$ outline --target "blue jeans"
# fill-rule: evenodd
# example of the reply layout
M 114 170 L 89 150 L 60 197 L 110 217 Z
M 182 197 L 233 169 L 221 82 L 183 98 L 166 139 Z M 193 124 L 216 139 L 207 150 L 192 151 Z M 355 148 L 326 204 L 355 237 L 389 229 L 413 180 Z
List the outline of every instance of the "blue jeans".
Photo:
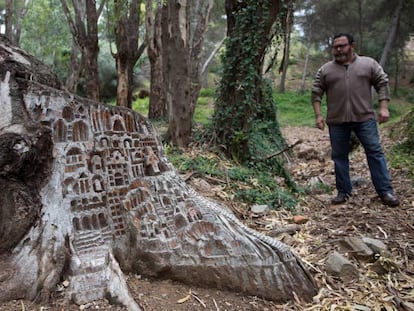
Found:
M 336 179 L 336 186 L 338 193 L 351 194 L 352 186 L 350 178 L 349 167 L 350 137 L 352 131 L 355 133 L 364 148 L 372 180 L 376 191 L 380 196 L 386 193 L 393 193 L 393 189 L 391 185 L 390 178 L 385 157 L 380 144 L 377 124 L 374 118 L 363 122 L 352 122 L 335 125 L 329 125 L 329 130 L 332 152 L 332 158 L 334 164 Z

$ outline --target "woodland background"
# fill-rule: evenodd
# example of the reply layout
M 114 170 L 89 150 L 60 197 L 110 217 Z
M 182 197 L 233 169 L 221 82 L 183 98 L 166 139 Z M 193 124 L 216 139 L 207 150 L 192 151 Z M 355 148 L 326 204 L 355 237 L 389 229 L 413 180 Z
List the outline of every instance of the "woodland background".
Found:
M 1 19 L 1 30 L 11 41 L 51 66 L 68 90 L 93 100 L 115 105 L 131 107 L 153 120 L 160 129 L 171 160 L 183 171 L 196 169 L 203 174 L 222 174 L 215 169 L 218 164 L 198 157 L 188 159 L 181 149 L 196 145 L 208 147 L 220 157 L 234 160 L 237 168 L 229 180 L 259 180 L 247 189 L 235 189 L 240 200 L 249 203 L 264 203 L 276 208 L 283 206 L 291 208 L 296 204 L 291 194 L 300 191 L 284 168 L 285 155 L 278 152 L 289 147 L 279 128 L 290 125 L 313 126 L 313 115 L 309 101 L 309 88 L 317 68 L 330 58 L 330 39 L 338 32 L 354 33 L 357 53 L 371 56 L 378 60 L 389 74 L 393 96 L 391 108 L 392 122 L 405 119 L 405 138 L 395 146 L 392 164 L 412 168 L 413 131 L 412 118 L 414 72 L 413 67 L 414 47 L 413 30 L 414 0 L 361 0 L 343 1 L 335 0 L 259 1 L 211 0 L 175 1 L 143 0 L 6 0 L 0 1 Z M 286 185 L 287 191 L 274 181 L 274 175 L 282 176 Z M 267 24 L 262 31 L 257 26 Z
M 413 301 L 412 265 L 413 251 L 412 188 L 414 169 L 414 94 L 413 90 L 414 76 L 414 0 L 329 0 L 281 1 L 195 0 L 189 1 L 131 0 L 4 0 L 0 2 L 0 31 L 14 43 L 51 66 L 68 90 L 95 101 L 130 107 L 150 118 L 161 132 L 169 159 L 190 184 L 204 195 L 222 200 L 248 225 L 267 234 L 280 225 L 289 227 L 293 215 L 304 214 L 310 221 L 292 236 L 284 234 L 283 241 L 297 250 L 310 265 L 321 291 L 309 308 L 324 310 L 341 305 L 344 311 L 352 301 L 360 306 L 355 310 L 397 310 L 398 300 Z M 402 208 L 386 213 L 368 184 L 359 189 L 360 195 L 349 204 L 334 210 L 326 204 L 333 193 L 333 177 L 326 134 L 313 129 L 314 121 L 309 90 L 314 74 L 320 65 L 330 59 L 331 36 L 339 32 L 354 33 L 357 53 L 374 57 L 383 65 L 390 78 L 392 92 L 391 121 L 380 128 L 396 189 L 402 200 Z M 380 237 L 392 246 L 392 262 L 404 273 L 372 276 L 368 264 L 358 263 L 362 282 L 343 284 L 323 273 L 323 261 L 334 246 L 331 242 L 350 234 Z M 139 276 L 131 276 L 129 285 L 136 290 L 136 295 L 147 310 L 162 310 L 164 306 L 187 296 L 188 288 L 169 283 L 141 280 Z M 221 310 L 250 310 L 267 308 L 273 310 L 305 309 L 298 301 L 282 306 L 256 299 L 197 289 L 204 301 L 217 302 Z M 261 21 L 256 17 L 271 22 L 261 58 L 257 60 L 254 48 L 259 41 Z M 361 149 L 351 156 L 356 163 L 355 172 L 369 179 Z M 264 204 L 272 208 L 272 213 L 259 217 L 249 209 L 254 204 Z M 192 306 L 177 306 L 175 310 L 202 310 L 199 300 L 190 299 Z M 14 302 L 8 310 L 14 310 L 22 304 Z M 55 308 L 60 311 L 58 290 Z M 177 10 L 176 4 L 186 7 L 184 12 Z M 230 109 L 239 106 L 246 108 L 242 111 Z M 242 119 L 241 125 L 232 121 Z

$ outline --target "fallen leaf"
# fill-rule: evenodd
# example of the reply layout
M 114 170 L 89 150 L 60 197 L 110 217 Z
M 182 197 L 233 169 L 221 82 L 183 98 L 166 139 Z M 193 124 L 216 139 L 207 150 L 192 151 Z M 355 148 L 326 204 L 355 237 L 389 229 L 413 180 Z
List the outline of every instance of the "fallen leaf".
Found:
M 191 295 L 187 295 L 187 296 L 178 300 L 177 303 L 179 304 L 183 303 L 187 301 L 191 298 Z
M 307 217 L 299 215 L 295 215 L 294 217 L 293 215 L 292 221 L 296 224 L 304 224 L 308 222 L 310 220 Z
M 189 294 L 183 298 L 180 299 L 176 302 L 179 304 L 181 304 L 191 299 L 192 293 L 190 288 Z

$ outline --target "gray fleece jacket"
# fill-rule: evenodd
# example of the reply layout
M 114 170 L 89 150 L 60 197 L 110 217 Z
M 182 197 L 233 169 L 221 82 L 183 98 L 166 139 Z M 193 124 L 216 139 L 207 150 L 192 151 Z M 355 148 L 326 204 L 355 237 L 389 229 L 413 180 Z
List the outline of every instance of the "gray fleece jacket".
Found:
M 389 91 L 388 77 L 379 64 L 373 59 L 369 57 L 359 56 L 355 54 L 353 61 L 347 67 L 334 61 L 331 61 L 323 65 L 316 74 L 312 87 L 312 93 L 311 97 L 312 103 L 317 102 L 321 102 L 323 95 L 326 94 L 327 104 L 327 109 L 326 124 L 340 124 L 346 122 L 362 122 L 375 117 L 375 112 L 373 108 L 371 86 L 375 88 L 378 94 L 378 100 L 390 100 Z

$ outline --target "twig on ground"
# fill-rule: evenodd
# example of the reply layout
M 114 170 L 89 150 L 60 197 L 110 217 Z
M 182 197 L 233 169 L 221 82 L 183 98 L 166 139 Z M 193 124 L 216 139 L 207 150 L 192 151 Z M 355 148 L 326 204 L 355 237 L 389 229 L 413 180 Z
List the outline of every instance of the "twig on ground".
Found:
M 191 296 L 195 298 L 205 309 L 206 307 L 206 305 L 201 298 L 200 298 L 193 292 L 191 292 Z
M 302 143 L 304 142 L 300 139 L 293 144 L 288 146 L 280 151 L 277 152 L 264 157 L 257 160 L 261 161 L 270 159 L 276 156 L 286 152 L 287 151 L 288 151 L 297 145 Z

